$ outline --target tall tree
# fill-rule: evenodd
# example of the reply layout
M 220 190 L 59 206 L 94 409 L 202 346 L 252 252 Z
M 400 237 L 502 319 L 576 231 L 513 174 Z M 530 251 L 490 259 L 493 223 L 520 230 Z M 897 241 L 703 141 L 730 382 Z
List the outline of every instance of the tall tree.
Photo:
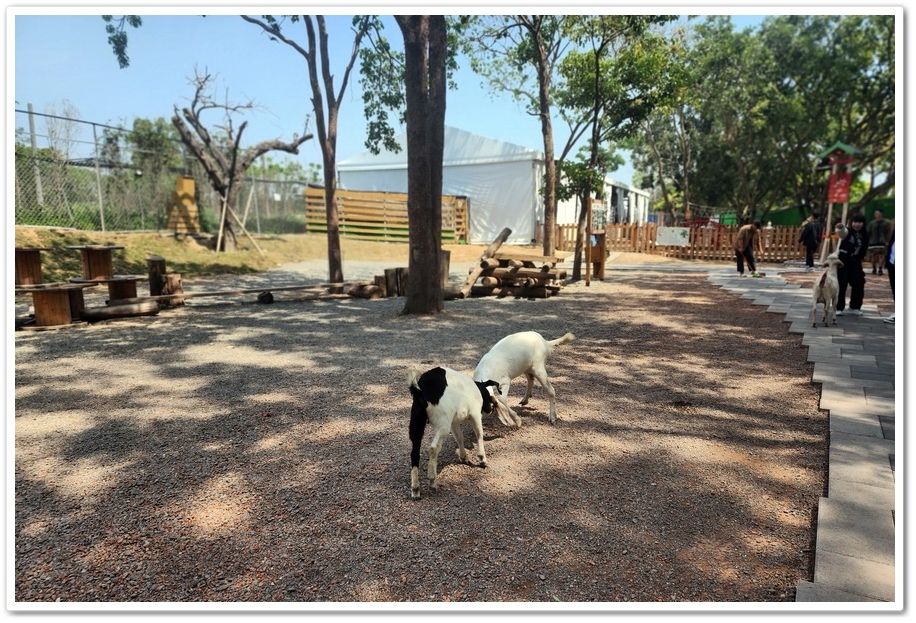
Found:
M 711 18 L 697 27 L 686 61 L 696 79 L 690 99 L 683 99 L 672 117 L 669 110 L 656 116 L 646 125 L 651 131 L 633 140 L 634 162 L 639 169 L 656 162 L 653 182 L 671 181 L 678 195 L 702 205 L 708 211 L 736 211 L 743 219 L 762 218 L 773 208 L 796 205 L 811 208 L 824 206 L 826 174 L 818 168 L 817 155 L 838 140 L 853 145 L 865 152 L 852 163 L 852 176 L 869 175 L 871 183 L 858 202 L 890 192 L 894 185 L 895 74 L 894 69 L 895 31 L 894 16 L 790 16 L 767 18 L 756 31 L 736 32 L 727 17 Z
M 471 66 L 474 71 L 486 77 L 494 90 L 508 92 L 519 101 L 524 102 L 528 112 L 539 120 L 543 141 L 545 162 L 544 185 L 544 217 L 543 250 L 545 255 L 552 256 L 556 248 L 555 236 L 557 203 L 556 187 L 557 173 L 551 109 L 552 103 L 552 88 L 556 65 L 570 42 L 563 37 L 563 22 L 566 16 L 548 15 L 513 15 L 509 16 L 478 16 L 471 19 L 464 45 L 471 57 Z
M 233 219 L 238 220 L 234 213 L 238 195 L 245 173 L 258 157 L 275 150 L 296 154 L 300 145 L 313 137 L 308 133 L 300 137 L 294 136 L 292 141 L 286 142 L 276 139 L 263 141 L 243 151 L 241 145 L 242 136 L 247 126 L 247 120 L 235 128 L 233 114 L 252 108 L 253 103 L 237 104 L 214 102 L 209 93 L 213 76 L 197 74 L 194 80 L 195 94 L 190 105 L 180 110 L 176 106 L 172 121 L 184 143 L 203 167 L 214 190 L 220 198 L 221 208 L 220 232 L 218 237 L 217 250 L 234 250 L 236 236 L 232 224 Z M 222 123 L 214 126 L 223 134 L 215 138 L 202 119 L 202 115 L 215 110 L 223 115 Z
M 353 18 L 354 37 L 349 58 L 346 62 L 339 86 L 335 88 L 331 59 L 327 26 L 325 16 L 295 15 L 278 18 L 271 16 L 260 18 L 245 15 L 241 18 L 260 27 L 275 40 L 285 44 L 294 50 L 306 60 L 317 132 L 323 161 L 324 189 L 327 225 L 329 278 L 332 283 L 344 282 L 337 205 L 336 201 L 337 179 L 336 161 L 339 111 L 349 82 L 349 78 L 364 38 L 370 30 L 380 28 L 378 18 L 374 16 L 357 16 Z M 283 30 L 283 23 L 288 20 L 292 24 L 303 23 L 306 34 L 306 42 L 303 46 Z
M 672 21 L 675 16 L 568 16 L 564 26 L 566 34 L 576 46 L 559 62 L 558 73 L 561 78 L 554 97 L 561 116 L 570 125 L 572 142 L 587 132 L 588 140 L 582 161 L 573 167 L 566 166 L 565 154 L 559 165 L 576 187 L 581 199 L 573 278 L 580 278 L 583 242 L 590 224 L 592 195 L 603 196 L 605 175 L 617 166 L 609 147 L 633 134 L 645 118 L 658 106 L 670 102 L 682 84 L 675 57 L 668 48 L 681 45 L 676 37 L 670 45 L 666 38 L 650 31 L 651 26 Z M 557 186 L 562 192 L 563 180 Z
M 403 314 L 428 314 L 441 312 L 443 308 L 442 267 L 440 258 L 441 242 L 441 204 L 447 81 L 447 26 L 444 16 L 395 16 L 403 36 L 405 54 L 404 77 L 407 129 L 409 249 L 409 280 Z

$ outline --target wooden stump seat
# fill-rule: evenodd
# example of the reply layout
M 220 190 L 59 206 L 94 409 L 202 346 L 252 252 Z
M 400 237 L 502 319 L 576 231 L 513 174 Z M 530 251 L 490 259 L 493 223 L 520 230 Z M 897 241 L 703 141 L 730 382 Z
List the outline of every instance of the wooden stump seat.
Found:
M 41 264 L 41 251 L 45 251 L 50 249 L 43 247 L 15 247 L 15 286 L 43 284 L 43 280 Z
M 113 260 L 112 251 L 118 249 L 123 249 L 123 246 L 113 245 L 71 245 L 66 248 L 79 250 L 81 254 L 83 277 L 86 280 L 98 280 L 107 279 L 113 277 Z
M 114 275 L 107 278 L 86 279 L 88 278 L 71 278 L 70 282 L 76 284 L 107 284 L 110 299 L 113 300 L 133 298 L 137 298 L 137 283 L 139 280 L 146 279 L 146 276 L 132 275 Z
M 31 293 L 33 300 L 35 327 L 52 327 L 69 325 L 81 320 L 82 313 L 85 308 L 83 290 L 87 287 L 93 287 L 95 283 L 83 284 L 60 282 L 56 283 L 42 284 L 28 286 L 20 286 L 16 288 L 16 293 Z

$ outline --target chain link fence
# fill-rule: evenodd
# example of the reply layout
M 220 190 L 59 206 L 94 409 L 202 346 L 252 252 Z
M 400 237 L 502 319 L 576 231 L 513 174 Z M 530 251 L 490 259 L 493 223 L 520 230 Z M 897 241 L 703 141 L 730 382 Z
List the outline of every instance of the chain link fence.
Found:
M 208 177 L 196 159 L 187 155 L 181 141 L 171 141 L 162 152 L 137 147 L 131 130 L 59 116 L 16 110 L 15 177 L 15 225 L 62 227 L 91 231 L 134 231 L 167 230 L 168 213 L 179 176 L 194 177 L 201 231 L 215 233 L 219 223 L 219 195 L 210 187 Z M 243 183 L 235 211 L 251 234 L 305 233 L 305 181 L 248 177 Z

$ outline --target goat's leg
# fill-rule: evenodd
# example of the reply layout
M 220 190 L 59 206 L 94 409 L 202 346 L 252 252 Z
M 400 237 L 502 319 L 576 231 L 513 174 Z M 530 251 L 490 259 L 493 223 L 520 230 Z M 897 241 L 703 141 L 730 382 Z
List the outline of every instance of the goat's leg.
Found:
M 430 444 L 429 449 L 429 455 L 427 467 L 427 473 L 430 489 L 434 491 L 439 488 L 436 482 L 437 470 L 437 463 L 438 457 L 443 441 L 444 433 L 441 431 L 436 431 Z
M 481 417 L 471 417 L 471 422 L 477 438 L 477 454 L 481 467 L 486 467 L 486 457 L 484 447 L 484 435 Z
M 525 374 L 527 379 L 527 388 L 526 393 L 524 397 L 520 403 L 520 405 L 526 405 L 532 395 L 533 384 L 535 377 L 532 373 L 529 372 Z
M 541 367 L 532 369 L 532 373 L 548 395 L 549 405 L 549 421 L 552 425 L 556 420 L 556 396 L 555 391 L 549 380 L 545 367 L 541 366 Z
M 463 432 L 460 422 L 458 422 L 457 418 L 452 421 L 451 430 L 457 444 L 457 451 L 459 459 L 462 463 L 467 463 L 466 449 L 464 445 Z
M 810 317 L 812 321 L 812 325 L 815 329 L 817 326 L 817 303 L 816 299 L 812 306 Z

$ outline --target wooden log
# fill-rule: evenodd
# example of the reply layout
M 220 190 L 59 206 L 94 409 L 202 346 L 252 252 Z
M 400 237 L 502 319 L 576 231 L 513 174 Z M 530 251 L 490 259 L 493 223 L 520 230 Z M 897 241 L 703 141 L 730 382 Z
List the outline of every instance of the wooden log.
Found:
M 511 268 L 521 268 L 526 264 L 522 261 L 513 258 L 509 258 L 502 261 L 501 264 Z
M 551 266 L 563 261 L 566 258 L 558 256 L 550 256 L 536 255 L 520 252 L 498 251 L 492 255 L 498 259 L 515 259 L 525 261 L 529 261 L 536 264 L 547 264 Z
M 486 258 L 482 259 L 478 267 L 483 270 L 487 270 L 492 268 L 496 268 L 500 266 L 500 260 L 493 258 Z M 469 275 L 476 269 L 474 268 L 469 269 Z
M 499 278 L 491 276 L 485 276 L 480 279 L 480 284 L 485 287 L 496 287 L 500 285 L 501 281 Z
M 163 294 L 164 278 L 166 271 L 166 262 L 164 258 L 160 256 L 148 256 L 147 261 L 148 273 L 150 296 L 157 296 Z
M 373 284 L 364 284 L 355 286 L 348 291 L 348 295 L 359 298 L 370 299 L 376 299 L 383 298 L 383 294 L 381 288 Z
M 406 296 L 407 292 L 409 275 L 409 267 L 397 267 L 398 290 L 399 296 Z
M 378 275 L 374 277 L 374 285 L 379 288 L 382 294 L 382 297 L 388 297 L 387 284 L 385 275 Z
M 384 276 L 386 287 L 386 292 L 388 297 L 394 297 L 399 296 L 398 285 L 398 273 L 396 268 L 384 269 Z
M 509 228 L 504 228 L 497 237 L 487 248 L 481 256 L 481 261 L 492 257 L 513 231 Z M 484 269 L 479 266 L 471 272 L 465 284 L 461 289 L 462 294 L 462 298 L 466 298 L 470 293 L 473 286 Z
M 119 300 L 108 300 L 107 305 L 113 306 L 138 303 L 148 301 L 160 301 L 179 297 L 183 299 L 202 297 L 225 296 L 247 294 L 259 294 L 266 291 L 283 291 L 317 289 L 332 290 L 330 289 L 343 290 L 345 286 L 375 285 L 371 282 L 354 282 L 352 283 L 314 284 L 299 286 L 281 286 L 277 287 L 223 291 L 191 292 L 178 294 L 162 295 L 154 297 L 143 297 Z
M 163 286 L 161 295 L 171 295 L 171 298 L 159 300 L 167 307 L 176 307 L 184 305 L 183 289 L 181 279 L 181 274 L 177 273 L 167 273 L 163 275 Z
M 559 280 L 566 278 L 566 269 L 553 269 L 546 271 L 536 269 L 518 268 L 505 268 L 501 267 L 487 271 L 487 275 L 505 279 L 532 278 L 543 280 Z
M 478 286 L 474 285 L 471 290 L 472 296 L 489 296 L 494 295 L 501 298 L 508 296 L 519 298 L 549 298 L 555 291 L 544 286 L 529 287 L 521 286 L 506 286 L 494 287 Z
M 119 305 L 111 307 L 97 307 L 84 309 L 81 315 L 82 320 L 90 322 L 128 317 L 155 315 L 159 313 L 160 308 L 157 302 L 148 300 L 139 303 L 127 305 Z

